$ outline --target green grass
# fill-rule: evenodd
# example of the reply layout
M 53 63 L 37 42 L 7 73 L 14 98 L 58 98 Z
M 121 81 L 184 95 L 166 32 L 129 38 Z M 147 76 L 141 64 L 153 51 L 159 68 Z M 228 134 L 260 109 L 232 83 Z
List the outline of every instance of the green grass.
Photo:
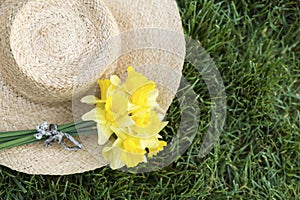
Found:
M 46 176 L 34 176 L 16 172 L 4 167 L 0 166 L 0 199 L 29 199 L 29 197 L 55 199 L 194 199 L 300 199 L 300 60 L 300 2 L 296 0 L 292 1 L 251 1 L 223 1 L 177 0 L 186 34 L 197 40 L 201 41 L 203 47 L 208 51 L 215 62 L 221 74 L 226 88 L 227 100 L 227 115 L 225 127 L 220 139 L 210 154 L 203 158 L 198 157 L 202 136 L 199 132 L 206 130 L 210 114 L 210 100 L 201 77 L 192 66 L 186 64 L 184 70 L 187 80 L 195 84 L 194 90 L 200 95 L 198 100 L 201 104 L 201 115 L 200 130 L 193 143 L 186 153 L 176 161 L 160 171 L 142 174 L 132 174 L 112 170 L 107 167 L 82 174 L 58 177 Z

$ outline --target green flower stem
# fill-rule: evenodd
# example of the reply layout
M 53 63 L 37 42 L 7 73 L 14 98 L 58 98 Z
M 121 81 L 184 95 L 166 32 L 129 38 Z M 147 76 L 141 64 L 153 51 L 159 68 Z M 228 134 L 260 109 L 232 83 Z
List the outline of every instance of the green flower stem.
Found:
M 76 127 L 74 123 L 73 126 L 67 127 L 63 129 L 60 130 L 60 131 L 68 133 L 71 132 L 75 132 L 73 131 L 79 130 L 83 128 L 88 128 L 92 126 L 95 126 L 95 123 L 93 122 L 83 122 L 76 124 Z
M 23 131 L 19 131 L 5 132 L 0 132 L 0 138 L 6 138 L 14 136 L 22 136 L 32 134 L 36 132 L 36 130 L 21 130 Z
M 13 147 L 18 146 L 24 144 L 28 144 L 28 143 L 33 141 L 35 140 L 37 141 L 35 137 L 33 136 L 35 135 L 31 135 L 29 136 L 21 137 L 17 139 L 5 142 L 0 144 L 0 150 Z
M 80 135 L 85 135 L 94 133 L 98 133 L 95 131 L 94 132 L 90 130 L 85 130 L 87 131 L 80 131 Z M 77 135 L 77 131 L 76 133 L 69 133 L 73 136 L 74 135 Z
M 19 139 L 20 137 L 20 136 L 11 136 L 13 137 L 1 138 L 0 139 L 0 144 L 6 142 L 13 140 Z M 29 136 L 29 135 L 25 135 L 21 136 L 23 137 Z M 29 134 L 31 135 L 33 134 Z
M 67 132 L 72 135 L 79 135 L 88 134 L 97 133 L 97 128 L 95 125 L 94 127 L 90 127 L 81 129 L 79 129 L 72 131 Z
M 3 148 L 5 149 L 21 146 L 27 144 L 29 144 L 34 143 L 39 141 L 35 139 L 37 138 L 31 138 L 33 139 L 29 139 L 23 142 L 17 143 L 8 147 Z M 1 151 L 1 147 L 0 149 Z
M 9 132 L 0 132 L 0 150 L 15 147 L 22 145 L 36 142 L 41 141 L 47 139 L 45 138 L 41 139 L 43 140 L 37 140 L 34 135 L 38 132 L 34 129 L 30 130 L 13 131 Z M 89 134 L 95 131 L 96 129 L 95 123 L 90 121 L 90 122 L 81 121 L 74 123 L 74 122 L 66 124 L 60 125 L 58 127 L 58 131 L 71 134 L 73 136 L 77 135 L 79 131 L 82 134 Z
M 76 124 L 76 128 L 78 129 L 82 128 L 87 127 L 95 126 L 95 122 L 91 121 L 84 121 L 86 122 L 82 122 L 78 124 Z
M 58 131 L 63 131 L 65 129 L 70 128 L 74 128 L 75 125 L 73 121 L 72 123 L 64 124 L 65 125 L 60 125 L 57 127 Z

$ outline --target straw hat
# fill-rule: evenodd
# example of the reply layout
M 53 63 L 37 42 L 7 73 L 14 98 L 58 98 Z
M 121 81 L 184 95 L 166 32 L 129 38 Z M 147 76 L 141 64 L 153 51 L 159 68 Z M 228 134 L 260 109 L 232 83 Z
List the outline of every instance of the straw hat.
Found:
M 10 0 L 0 0 L 0 104 L 0 131 L 7 131 L 31 129 L 43 122 L 62 124 L 74 121 L 72 112 L 72 98 L 74 90 L 81 92 L 95 83 L 97 79 L 114 74 L 123 75 L 128 65 L 136 67 L 137 71 L 144 72 L 152 79 L 161 83 L 159 101 L 164 109 L 168 108 L 176 92 L 179 82 L 184 59 L 185 47 L 180 18 L 175 0 L 147 0 L 141 1 L 129 0 Z M 77 151 L 67 151 L 62 149 L 60 145 L 55 145 L 50 148 L 45 148 L 42 142 L 0 151 L 0 164 L 19 171 L 31 174 L 41 174 L 58 175 L 78 173 L 98 168 L 108 164 L 103 160 L 97 159 L 84 149 Z M 183 36 L 178 38 L 176 47 L 166 45 L 159 49 L 139 49 L 135 51 L 123 51 L 129 46 L 139 45 L 140 34 L 136 34 L 136 39 L 132 39 L 131 35 L 120 37 L 124 33 L 132 31 L 143 33 L 145 29 L 172 31 Z M 179 74 L 170 78 L 162 66 L 168 66 Z M 160 38 L 159 31 L 144 40 L 147 41 Z M 95 142 L 94 135 L 86 139 Z M 121 53 L 118 59 L 114 61 L 114 56 Z

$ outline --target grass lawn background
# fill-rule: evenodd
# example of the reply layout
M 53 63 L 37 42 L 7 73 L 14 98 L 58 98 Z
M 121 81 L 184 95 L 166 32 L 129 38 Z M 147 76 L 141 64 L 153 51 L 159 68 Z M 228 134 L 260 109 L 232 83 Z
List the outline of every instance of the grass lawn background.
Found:
M 82 174 L 65 176 L 34 176 L 16 172 L 5 167 L 0 166 L 0 199 L 33 199 L 137 199 L 289 199 L 300 199 L 300 46 L 300 2 L 296 0 L 292 1 L 223 1 L 177 0 L 186 34 L 200 42 L 214 60 L 221 74 L 226 88 L 227 100 L 227 115 L 225 127 L 219 141 L 209 155 L 203 158 L 198 157 L 202 136 L 200 132 L 205 131 L 209 122 L 210 112 L 210 102 L 205 85 L 192 66 L 185 65 L 184 74 L 191 84 L 196 82 L 194 89 L 199 95 L 199 101 L 201 105 L 201 115 L 200 130 L 192 145 L 184 155 L 175 162 L 160 171 L 142 174 L 133 174 L 114 171 L 107 167 Z

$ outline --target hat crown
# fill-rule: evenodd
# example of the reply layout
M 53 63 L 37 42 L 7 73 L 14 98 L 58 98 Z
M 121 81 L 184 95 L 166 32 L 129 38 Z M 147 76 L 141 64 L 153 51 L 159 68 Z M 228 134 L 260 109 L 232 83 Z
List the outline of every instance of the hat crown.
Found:
M 112 14 L 102 1 L 84 0 L 52 0 L 42 1 L 34 0 L 28 1 L 18 1 L 14 10 L 7 8 L 2 16 L 11 16 L 13 17 L 0 20 L 6 20 L 6 27 L 5 31 L 6 37 L 1 43 L 1 51 L 0 55 L 5 61 L 1 62 L 1 69 L 7 78 L 7 82 L 19 93 L 35 102 L 47 102 L 53 103 L 71 100 L 73 88 L 75 87 L 84 89 L 95 82 L 95 81 L 105 70 L 107 66 L 100 67 L 100 60 L 97 60 L 97 56 L 105 51 L 102 46 L 110 37 L 119 33 L 118 27 Z M 107 56 L 101 55 L 101 64 L 106 63 L 105 58 Z M 80 74 L 80 81 L 78 77 Z

